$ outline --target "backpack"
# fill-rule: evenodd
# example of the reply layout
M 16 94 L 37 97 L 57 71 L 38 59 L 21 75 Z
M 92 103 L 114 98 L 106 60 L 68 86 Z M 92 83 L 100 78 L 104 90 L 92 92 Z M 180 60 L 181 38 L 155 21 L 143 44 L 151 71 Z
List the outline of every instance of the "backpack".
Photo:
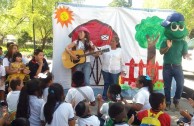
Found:
M 150 110 L 146 110 L 148 111 L 148 116 L 143 118 L 141 122 L 140 126 L 161 126 L 161 124 L 159 120 L 158 121 L 158 117 L 162 114 L 164 113 L 161 111 L 159 113 L 155 114 L 151 113 Z

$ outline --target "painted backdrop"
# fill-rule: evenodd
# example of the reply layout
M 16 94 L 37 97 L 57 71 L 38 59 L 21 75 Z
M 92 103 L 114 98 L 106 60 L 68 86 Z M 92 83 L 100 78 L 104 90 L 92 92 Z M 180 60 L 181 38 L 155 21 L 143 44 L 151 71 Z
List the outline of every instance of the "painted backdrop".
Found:
M 105 7 L 83 6 L 85 5 L 79 6 L 71 4 L 59 3 L 54 12 L 52 17 L 53 19 L 53 32 L 54 36 L 53 51 L 53 69 L 54 77 L 55 81 L 61 83 L 65 89 L 70 87 L 71 83 L 71 69 L 64 68 L 61 58 L 66 46 L 74 40 L 77 39 L 76 29 L 83 26 L 89 29 L 91 36 L 91 41 L 98 47 L 108 44 L 113 35 L 118 35 L 120 39 L 120 43 L 123 51 L 123 58 L 126 65 L 127 70 L 127 75 L 123 79 L 124 83 L 131 84 L 139 74 L 149 74 L 155 81 L 162 80 L 162 56 L 160 55 L 158 50 L 161 42 L 160 40 L 164 38 L 163 31 L 164 29 L 160 25 L 163 19 L 164 19 L 173 11 L 167 10 L 143 10 L 139 9 L 119 8 Z M 91 79 L 91 83 L 93 82 Z

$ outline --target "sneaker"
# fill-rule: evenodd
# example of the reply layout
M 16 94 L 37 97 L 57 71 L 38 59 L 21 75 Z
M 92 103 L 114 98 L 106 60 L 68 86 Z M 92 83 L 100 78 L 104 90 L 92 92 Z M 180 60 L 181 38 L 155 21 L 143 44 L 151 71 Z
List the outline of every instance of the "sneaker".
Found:
M 166 104 L 166 106 L 165 111 L 169 111 L 170 109 L 170 104 Z

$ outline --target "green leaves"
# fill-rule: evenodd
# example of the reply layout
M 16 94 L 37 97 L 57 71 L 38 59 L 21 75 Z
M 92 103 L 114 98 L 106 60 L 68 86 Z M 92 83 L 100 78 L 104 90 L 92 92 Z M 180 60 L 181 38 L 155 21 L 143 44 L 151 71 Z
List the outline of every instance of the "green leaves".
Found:
M 135 26 L 137 27 L 135 27 L 136 31 L 135 38 L 139 44 L 142 48 L 147 48 L 148 46 L 148 42 L 150 41 L 152 42 L 156 40 L 157 38 L 156 46 L 156 47 L 158 50 L 162 41 L 160 40 L 164 38 L 164 29 L 161 25 L 161 22 L 164 20 L 156 16 L 152 16 L 154 17 L 147 17 L 146 19 L 142 19 L 141 23 Z M 160 36 L 159 39 L 157 39 L 158 34 Z M 147 40 L 148 39 L 150 40 Z
M 23 38 L 23 33 L 27 33 L 31 38 L 32 36 L 32 26 L 34 20 L 35 32 L 36 42 L 44 43 L 45 44 L 48 40 L 49 42 L 52 35 L 52 15 L 55 8 L 55 3 L 58 2 L 68 2 L 71 0 L 5 0 L 1 0 L 0 5 L 2 14 L 0 17 L 0 36 L 3 36 L 7 34 L 12 34 L 16 36 L 18 37 L 16 38 Z M 32 1 L 33 1 L 33 3 L 34 11 L 32 11 Z M 24 40 L 19 40 L 23 43 Z

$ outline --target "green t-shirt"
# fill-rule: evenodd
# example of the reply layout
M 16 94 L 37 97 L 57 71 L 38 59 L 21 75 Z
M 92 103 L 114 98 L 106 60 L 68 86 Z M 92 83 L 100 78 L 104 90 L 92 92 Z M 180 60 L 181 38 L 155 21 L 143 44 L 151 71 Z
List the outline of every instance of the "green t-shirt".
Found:
M 175 64 L 179 65 L 180 64 L 181 66 L 182 61 L 182 57 L 183 55 L 188 53 L 188 46 L 186 41 L 182 40 L 174 40 L 172 41 L 172 45 L 169 49 L 164 55 L 163 60 L 164 60 L 164 64 Z M 164 40 L 161 44 L 160 48 L 164 48 L 167 47 L 167 43 L 165 42 L 168 40 Z

